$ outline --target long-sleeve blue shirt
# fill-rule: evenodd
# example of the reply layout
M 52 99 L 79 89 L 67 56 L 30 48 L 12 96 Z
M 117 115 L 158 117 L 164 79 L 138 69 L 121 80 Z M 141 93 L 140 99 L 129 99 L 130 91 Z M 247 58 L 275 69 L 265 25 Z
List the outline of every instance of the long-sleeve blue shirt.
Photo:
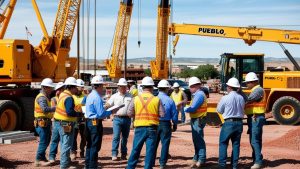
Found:
M 167 121 L 172 120 L 173 124 L 177 124 L 178 122 L 178 114 L 177 112 L 175 103 L 167 94 L 163 92 L 159 92 L 158 97 L 159 97 L 162 104 L 164 108 L 165 112 L 165 113 L 164 117 L 160 117 L 160 120 L 165 121 Z
M 243 118 L 244 114 L 244 109 L 245 103 L 244 99 L 241 95 L 234 91 L 232 91 L 227 95 L 222 97 L 222 98 L 218 104 L 217 108 L 217 112 L 221 113 L 224 119 L 233 118 Z
M 190 106 L 186 108 L 185 107 L 185 112 L 188 113 L 195 113 L 198 108 L 203 104 L 205 97 L 206 97 L 204 92 L 199 89 L 200 90 L 198 90 L 194 93 L 192 95 L 192 100 L 193 100 Z
M 110 115 L 111 115 L 111 111 L 106 111 L 103 104 L 103 101 L 100 95 L 94 90 L 87 96 L 86 103 L 86 110 L 85 117 L 89 119 L 93 119 L 95 118 L 99 119 L 103 119 Z
M 64 105 L 65 103 L 65 108 L 68 116 L 75 117 L 79 116 L 78 115 L 78 113 L 74 110 L 75 106 L 74 101 L 72 97 L 68 97 L 68 99 L 67 97 L 65 101 Z

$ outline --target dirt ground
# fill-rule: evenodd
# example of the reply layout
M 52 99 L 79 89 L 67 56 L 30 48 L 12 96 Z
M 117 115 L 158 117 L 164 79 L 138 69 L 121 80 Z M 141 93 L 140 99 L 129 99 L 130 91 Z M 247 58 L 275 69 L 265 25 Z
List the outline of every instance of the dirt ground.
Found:
M 264 127 L 263 142 L 264 168 L 300 169 L 300 126 L 284 126 L 278 125 L 273 121 L 269 121 L 267 125 Z M 0 145 L 0 168 L 34 168 L 34 160 L 38 144 L 38 140 L 10 145 Z M 168 163 L 168 168 L 188 168 L 193 154 L 193 148 L 190 125 L 181 125 L 175 133 L 173 133 L 170 148 L 170 153 L 172 157 Z M 103 169 L 104 168 L 125 168 L 126 164 L 126 161 L 120 161 L 112 162 L 111 159 L 112 125 L 112 121 L 108 120 L 104 122 L 105 130 L 102 147 L 99 154 L 99 161 Z M 218 141 L 220 128 L 208 126 L 205 129 L 205 139 L 207 147 L 207 168 L 211 168 L 217 164 L 218 156 Z M 251 153 L 251 148 L 248 141 L 248 137 L 246 133 L 247 129 L 247 125 L 244 125 L 244 130 L 241 143 L 240 164 L 240 168 L 250 168 L 252 161 L 250 157 Z M 84 168 L 84 159 L 77 159 L 73 164 L 80 168 Z M 131 130 L 128 144 L 129 154 L 131 149 L 134 130 Z M 142 157 L 137 168 L 143 168 L 143 158 L 145 154 L 145 145 L 142 152 Z M 57 164 L 49 168 L 59 168 L 59 161 Z M 155 168 L 159 168 L 158 160 L 157 158 Z M 231 150 L 229 146 L 228 153 L 229 155 Z M 158 158 L 160 156 L 158 150 Z

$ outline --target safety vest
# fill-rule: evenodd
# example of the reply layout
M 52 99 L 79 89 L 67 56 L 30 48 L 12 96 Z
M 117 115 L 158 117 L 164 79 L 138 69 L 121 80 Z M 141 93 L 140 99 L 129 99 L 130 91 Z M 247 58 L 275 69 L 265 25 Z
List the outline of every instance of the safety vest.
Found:
M 54 114 L 54 118 L 58 120 L 68 121 L 72 122 L 76 122 L 77 121 L 77 117 L 74 117 L 68 116 L 66 111 L 65 104 L 65 100 L 70 97 L 72 98 L 72 94 L 67 90 L 66 90 L 60 94 L 56 108 L 56 110 Z
M 133 86 L 132 86 L 129 92 L 133 97 L 137 96 L 138 94 L 138 90 Z
M 79 95 L 81 96 L 74 95 L 72 96 L 74 100 L 75 108 L 76 111 L 78 112 L 82 112 L 81 107 L 83 106 L 82 103 L 82 102 L 84 98 L 84 94 Z
M 144 92 L 140 95 L 135 97 L 134 101 L 135 113 L 134 127 L 145 126 L 152 126 L 156 125 L 156 127 L 159 123 L 159 98 L 152 95 L 152 94 L 148 92 Z
M 174 91 L 172 92 L 171 97 L 175 103 L 176 105 L 183 100 L 183 91 L 181 90 L 180 89 L 178 93 L 177 93 Z
M 196 118 L 205 117 L 207 114 L 207 100 L 206 96 L 204 96 L 204 100 L 201 106 L 199 106 L 197 110 L 194 112 L 190 112 L 189 115 L 190 113 L 190 118 Z M 191 105 L 193 104 L 193 99 L 192 98 L 190 106 Z
M 249 115 L 254 114 L 261 114 L 265 113 L 266 105 L 266 94 L 264 90 L 264 94 L 262 99 L 258 102 L 253 102 L 245 105 L 245 114 Z M 251 89 L 251 93 L 252 92 L 256 89 L 260 87 L 260 85 L 258 85 L 254 87 Z
M 38 99 L 41 97 L 45 97 L 47 100 L 47 106 L 50 107 L 51 107 L 51 104 L 48 98 L 46 97 L 44 93 L 40 93 L 36 96 L 35 100 L 34 109 L 34 117 L 37 118 L 47 118 L 51 119 L 53 116 L 53 112 L 46 113 L 44 112 L 43 111 L 38 103 Z
M 51 101 L 51 106 L 54 107 L 57 105 L 58 97 L 59 96 L 56 96 L 52 98 Z

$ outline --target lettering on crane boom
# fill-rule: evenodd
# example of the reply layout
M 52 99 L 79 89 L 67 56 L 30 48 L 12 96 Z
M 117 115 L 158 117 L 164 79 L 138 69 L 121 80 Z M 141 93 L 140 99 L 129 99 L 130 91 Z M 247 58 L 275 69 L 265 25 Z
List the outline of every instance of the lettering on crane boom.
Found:
M 224 29 L 220 29 L 210 28 L 201 28 L 201 26 L 198 30 L 199 33 L 203 33 L 218 34 L 224 34 L 225 33 Z

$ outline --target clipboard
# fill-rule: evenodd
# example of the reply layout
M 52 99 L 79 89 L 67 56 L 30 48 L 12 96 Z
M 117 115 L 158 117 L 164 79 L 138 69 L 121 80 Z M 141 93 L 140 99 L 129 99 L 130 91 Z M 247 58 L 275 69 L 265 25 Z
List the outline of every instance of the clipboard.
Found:
M 120 104 L 122 105 L 115 105 L 107 109 L 106 111 L 113 111 L 113 110 L 121 108 L 125 106 L 125 104 Z

